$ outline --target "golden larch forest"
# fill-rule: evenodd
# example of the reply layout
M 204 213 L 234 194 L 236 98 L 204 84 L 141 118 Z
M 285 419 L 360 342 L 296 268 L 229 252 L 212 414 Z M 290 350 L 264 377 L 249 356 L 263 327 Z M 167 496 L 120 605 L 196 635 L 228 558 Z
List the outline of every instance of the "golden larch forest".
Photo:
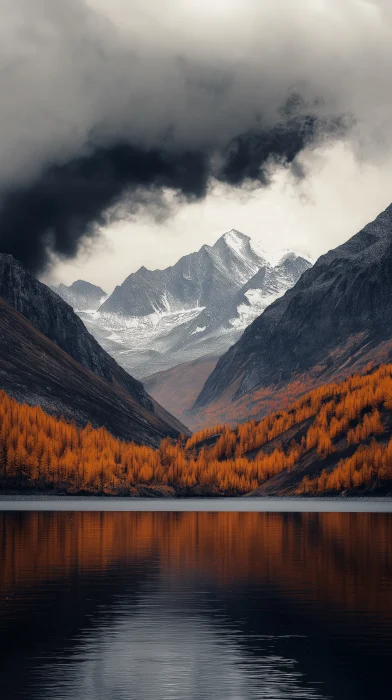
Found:
M 176 440 L 165 438 L 157 449 L 120 441 L 103 428 L 94 429 L 90 424 L 83 428 L 47 414 L 39 407 L 19 403 L 4 392 L 0 392 L 0 481 L 3 487 L 49 489 L 70 493 L 133 494 L 141 486 L 166 490 L 166 494 L 241 495 L 254 491 L 279 474 L 286 473 L 291 479 L 290 494 L 337 493 L 346 490 L 374 490 L 392 483 L 392 363 L 351 376 L 340 383 L 326 384 L 306 394 L 285 410 L 271 413 L 259 421 L 249 421 L 232 428 L 226 425 L 219 425 L 201 430 L 186 440 L 182 435 Z

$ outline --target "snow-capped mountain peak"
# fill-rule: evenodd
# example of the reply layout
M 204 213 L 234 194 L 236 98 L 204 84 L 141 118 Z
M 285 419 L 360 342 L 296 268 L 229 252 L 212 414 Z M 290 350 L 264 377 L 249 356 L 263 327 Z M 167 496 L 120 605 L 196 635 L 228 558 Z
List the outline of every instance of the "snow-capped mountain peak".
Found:
M 270 263 L 275 267 L 280 266 L 289 261 L 293 262 L 294 261 L 300 258 L 312 265 L 314 264 L 314 260 L 309 254 L 299 253 L 291 249 L 284 249 L 277 252 L 275 258 L 273 252 L 268 258 Z
M 270 249 L 265 249 L 262 242 L 257 240 L 251 239 L 250 241 L 250 245 L 253 251 L 268 264 L 273 268 L 283 264 L 287 260 L 295 260 L 300 257 L 312 265 L 313 265 L 314 261 L 310 255 L 296 251 L 292 249 L 286 248 L 276 250 Z
M 244 328 L 270 303 L 292 286 L 309 264 L 293 251 L 284 250 L 270 256 L 247 235 L 232 228 L 217 239 L 213 246 L 204 245 L 197 251 L 183 257 L 172 266 L 165 269 L 148 270 L 144 265 L 125 279 L 95 313 L 84 313 L 83 319 L 102 344 L 128 371 L 142 377 L 164 368 L 211 353 L 216 355 L 226 350 L 239 336 Z
M 213 246 L 203 245 L 200 250 L 183 257 L 174 265 L 162 270 L 148 270 L 143 266 L 136 273 L 132 273 L 121 285 L 117 287 L 99 310 L 104 313 L 113 313 L 131 317 L 145 316 L 155 312 L 174 312 L 200 307 L 219 306 L 225 303 L 228 297 L 243 286 L 265 263 L 250 246 L 250 238 L 237 230 L 233 229 L 219 238 Z
M 242 254 L 245 245 L 250 242 L 250 237 L 235 229 L 232 229 L 221 236 L 221 237 L 227 244 L 227 245 L 239 254 Z

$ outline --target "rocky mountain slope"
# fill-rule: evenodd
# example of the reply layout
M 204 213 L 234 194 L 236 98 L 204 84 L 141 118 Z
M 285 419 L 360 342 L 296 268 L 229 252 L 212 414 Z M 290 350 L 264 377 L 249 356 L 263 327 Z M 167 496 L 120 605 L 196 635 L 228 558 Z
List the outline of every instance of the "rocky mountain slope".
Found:
M 325 379 L 340 372 L 346 374 L 354 367 L 358 367 L 369 361 L 387 360 L 391 354 L 392 324 L 392 204 L 370 224 L 344 244 L 320 257 L 312 268 L 304 272 L 296 284 L 264 311 L 244 332 L 240 339 L 220 360 L 205 384 L 195 404 L 196 409 L 209 408 L 221 400 L 228 404 L 234 400 L 249 400 L 256 391 L 260 397 L 270 394 L 298 379 L 300 393 L 303 378 Z
M 134 397 L 148 405 L 149 400 L 141 384 L 125 372 L 100 346 L 93 336 L 89 334 L 81 320 L 69 305 L 45 285 L 41 283 L 10 255 L 0 254 L 0 296 L 9 304 L 19 312 L 47 337 L 87 369 L 108 382 L 120 385 Z
M 290 251 L 279 257 L 273 267 L 267 260 L 258 270 L 236 293 L 226 299 L 226 303 L 222 309 L 207 308 L 192 322 L 191 335 L 198 333 L 197 342 L 204 341 L 212 334 L 213 336 L 230 335 L 231 344 L 235 342 L 246 327 L 268 306 L 296 283 L 303 272 L 311 267 L 311 261 Z M 228 336 L 225 343 L 229 342 Z
M 56 293 L 77 311 L 82 311 L 87 312 L 96 311 L 103 304 L 107 297 L 107 294 L 99 287 L 83 280 L 78 280 L 69 286 L 62 284 L 50 287 Z
M 212 247 L 204 246 L 197 252 L 183 258 L 174 266 L 165 270 L 150 271 L 143 268 L 131 275 L 117 288 L 96 313 L 79 313 L 90 331 L 113 357 L 128 371 L 141 378 L 160 371 L 210 355 L 221 355 L 239 338 L 244 328 L 274 299 L 285 292 L 312 263 L 293 253 L 287 253 L 271 265 L 264 252 L 253 248 L 254 244 L 248 236 L 233 230 L 223 235 Z
M 57 414 L 62 412 L 70 418 L 74 417 L 83 423 L 90 421 L 97 425 L 104 425 L 115 434 L 130 440 L 156 445 L 165 434 L 177 435 L 184 427 L 173 417 L 166 413 L 145 391 L 142 384 L 129 375 L 101 348 L 69 305 L 47 287 L 39 282 L 9 255 L 0 255 L 0 294 L 2 304 L 1 363 L 0 386 L 22 400 L 32 403 L 36 402 Z

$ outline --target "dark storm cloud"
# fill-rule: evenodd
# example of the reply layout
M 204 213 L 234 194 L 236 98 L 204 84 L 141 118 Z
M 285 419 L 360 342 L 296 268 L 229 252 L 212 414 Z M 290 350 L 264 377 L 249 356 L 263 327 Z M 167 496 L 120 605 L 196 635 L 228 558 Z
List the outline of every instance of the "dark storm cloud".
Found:
M 0 13 L 0 96 L 0 249 L 13 254 L 35 272 L 43 271 L 53 255 L 72 257 L 86 238 L 92 237 L 118 203 L 133 211 L 155 197 L 158 202 L 162 191 L 171 190 L 182 200 L 203 198 L 214 179 L 238 186 L 249 182 L 267 185 L 275 166 L 290 167 L 295 175 L 304 175 L 298 157 L 304 149 L 347 134 L 357 117 L 361 125 L 369 113 L 350 76 L 350 67 L 363 34 L 362 14 L 356 31 L 345 37 L 344 52 L 345 76 L 327 53 L 347 25 L 333 26 L 329 40 L 325 35 L 325 23 L 317 21 L 318 43 L 310 44 L 286 2 L 262 3 L 244 0 L 229 24 L 227 14 L 206 24 L 207 4 L 187 3 L 194 8 L 192 31 L 176 23 L 185 3 L 173 0 L 162 10 L 162 3 L 149 2 L 147 18 L 141 2 L 61 0 L 4 0 Z M 383 80 L 369 86 L 380 110 L 379 91 Z M 286 10 L 286 21 L 277 25 L 276 5 Z M 344 0 L 351 25 L 356 3 Z M 249 31 L 259 28 L 258 43 L 249 41 Z M 117 10 L 111 19 L 96 12 L 100 9 Z M 373 45 L 368 36 L 363 52 Z M 308 3 L 302 0 L 296 7 L 306 9 Z M 327 19 L 337 20 L 330 10 Z M 236 42 L 229 41 L 234 29 Z
M 123 198 L 129 198 L 129 207 L 144 203 L 143 189 L 160 190 L 167 187 L 175 189 L 188 198 L 199 198 L 205 195 L 208 175 L 208 169 L 203 153 L 183 153 L 173 156 L 154 150 L 147 151 L 124 143 L 106 148 L 96 148 L 84 156 L 70 161 L 61 166 L 52 166 L 29 185 L 15 188 L 4 197 L 0 216 L 1 252 L 11 253 L 35 273 L 41 271 L 48 262 L 50 252 L 66 257 L 74 256 L 82 239 L 95 235 L 97 226 L 105 223 L 105 212 Z
M 207 150 L 190 152 L 181 149 L 176 152 L 153 149 L 149 150 L 122 143 L 106 147 L 93 147 L 86 155 L 70 160 L 63 165 L 50 167 L 28 184 L 13 188 L 3 195 L 0 219 L 1 251 L 12 254 L 32 271 L 38 273 L 44 269 L 53 253 L 63 257 L 74 257 L 81 241 L 95 235 L 99 226 L 105 226 L 107 213 L 118 203 L 131 210 L 152 202 L 143 196 L 146 190 L 158 197 L 161 190 L 170 189 L 183 199 L 192 200 L 205 197 L 210 177 L 237 186 L 246 182 L 257 182 L 264 186 L 268 185 L 272 163 L 289 166 L 304 148 L 320 137 L 319 130 L 340 133 L 343 126 L 339 123 L 323 124 L 315 117 L 306 116 L 280 124 L 265 132 L 259 131 L 236 136 L 222 152 L 219 167 L 212 167 L 213 153 Z

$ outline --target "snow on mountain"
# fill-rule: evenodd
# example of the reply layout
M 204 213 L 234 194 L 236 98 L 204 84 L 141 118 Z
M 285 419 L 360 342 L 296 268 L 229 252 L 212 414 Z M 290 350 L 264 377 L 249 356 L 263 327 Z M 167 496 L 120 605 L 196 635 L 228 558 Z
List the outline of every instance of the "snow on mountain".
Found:
M 283 289 L 279 292 L 266 295 L 262 289 L 251 289 L 245 292 L 246 302 L 238 305 L 237 310 L 237 314 L 230 322 L 233 328 L 241 330 L 245 328 L 272 303 L 284 293 Z
M 186 332 L 186 326 L 196 320 L 203 308 L 197 307 L 193 309 L 184 309 L 173 312 L 156 312 L 143 316 L 127 317 L 111 313 L 105 313 L 100 311 L 79 314 L 88 329 L 99 341 L 109 354 L 113 356 L 120 365 L 126 369 L 132 367 L 134 376 L 141 378 L 159 369 L 166 369 L 181 362 L 181 358 L 177 359 L 173 351 L 172 333 L 182 334 Z
M 280 251 L 274 259 L 246 235 L 233 229 L 220 237 L 213 246 L 204 245 L 199 251 L 183 257 L 174 266 L 161 270 L 148 270 L 144 267 L 133 273 L 94 311 L 91 306 L 78 311 L 90 331 L 107 351 L 128 371 L 139 378 L 209 354 L 221 354 L 237 341 L 245 327 L 271 303 L 293 285 L 310 263 L 292 251 Z
M 288 258 L 293 257 L 295 258 L 300 257 L 306 260 L 312 265 L 314 264 L 314 259 L 307 253 L 299 252 L 292 249 L 286 248 L 275 250 L 277 249 L 266 249 L 262 241 L 252 238 L 250 242 L 251 247 L 255 254 L 264 259 L 273 267 L 281 264 Z
M 247 283 L 236 297 L 234 304 L 236 311 L 229 322 L 235 329 L 244 329 L 271 304 L 295 284 L 303 272 L 311 266 L 311 262 L 307 259 L 296 254 L 292 251 L 283 251 L 275 256 L 274 267 L 269 260 L 269 265 L 256 273 Z

